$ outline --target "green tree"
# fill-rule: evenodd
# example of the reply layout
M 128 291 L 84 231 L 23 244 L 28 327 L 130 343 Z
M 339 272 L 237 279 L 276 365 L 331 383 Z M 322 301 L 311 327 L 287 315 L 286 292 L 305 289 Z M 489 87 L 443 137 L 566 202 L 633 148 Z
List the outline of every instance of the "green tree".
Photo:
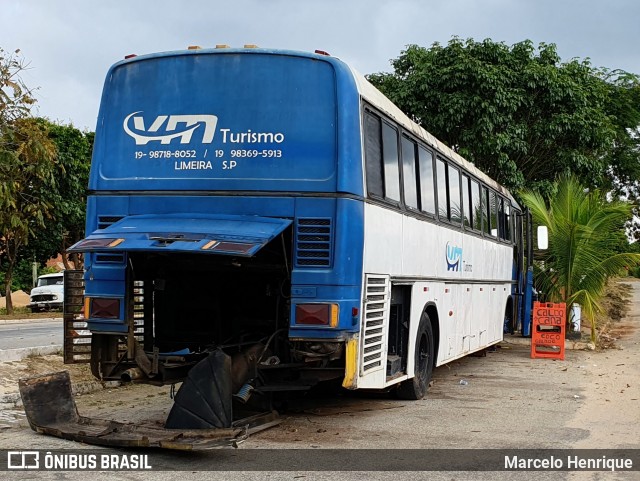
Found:
M 606 101 L 606 110 L 613 122 L 615 131 L 614 142 L 606 153 L 606 162 L 610 169 L 610 175 L 605 178 L 604 186 L 618 195 L 622 195 L 636 201 L 640 198 L 640 79 L 638 75 L 619 70 L 610 71 L 603 68 L 599 73 L 609 90 Z
M 608 166 L 608 175 L 604 178 L 601 187 L 611 191 L 614 195 L 626 198 L 634 202 L 634 219 L 629 225 L 631 233 L 637 242 L 640 238 L 640 76 L 619 70 L 610 71 L 602 68 L 601 75 L 609 89 L 606 108 L 614 124 L 615 136 L 611 147 L 606 153 L 604 160 Z
M 17 262 L 13 272 L 11 286 L 12 293 L 19 290 L 29 293 L 33 286 L 33 262 L 23 258 Z M 38 270 L 38 276 L 51 273 L 57 272 L 57 268 L 42 266 Z M 5 273 L 0 271 L 0 284 L 4 286 L 5 278 Z
M 66 255 L 65 251 L 71 245 L 84 237 L 86 202 L 86 195 L 94 134 L 82 132 L 71 125 L 65 125 L 44 121 L 48 129 L 49 135 L 55 146 L 57 164 L 62 174 L 57 176 L 55 184 L 38 194 L 53 206 L 46 224 L 22 251 L 22 257 L 28 260 L 34 260 L 43 265 L 48 260 L 61 254 L 66 269 L 82 268 L 82 257 L 77 254 Z
M 563 63 L 557 53 L 555 45 L 542 43 L 537 48 L 528 40 L 509 46 L 489 39 L 479 42 L 454 38 L 445 46 L 436 43 L 429 49 L 410 44 L 392 64 L 394 72 L 368 75 L 368 79 L 418 123 L 498 181 L 515 190 L 528 186 L 550 192 L 552 181 L 559 175 L 571 172 L 589 186 L 605 186 L 614 176 L 624 183 L 639 178 L 640 156 L 629 127 L 636 126 L 640 115 L 640 104 L 637 100 L 637 76 L 619 72 L 615 75 L 593 68 L 587 60 L 573 60 Z M 620 151 L 614 155 L 612 146 L 620 146 Z
M 554 194 L 547 198 L 535 191 L 527 190 L 520 193 L 521 197 L 530 210 L 535 224 L 547 226 L 549 235 L 549 248 L 542 253 L 541 261 L 537 265 L 536 280 L 544 299 L 553 302 L 566 302 L 568 315 L 573 302 L 582 305 L 582 314 L 591 324 L 591 340 L 596 343 L 596 322 L 595 314 L 601 310 L 600 301 L 608 278 L 619 274 L 623 268 L 640 263 L 640 253 L 617 253 L 619 235 L 632 214 L 632 204 L 620 201 L 608 201 L 604 193 L 597 190 L 587 190 L 574 177 L 562 177 L 553 186 Z
M 42 122 L 30 117 L 30 109 L 35 102 L 35 98 L 21 80 L 20 74 L 25 68 L 24 61 L 16 53 L 8 55 L 0 48 L 0 223 L 0 237 L 3 243 L 3 255 L 6 264 L 5 273 L 5 287 L 7 312 L 12 314 L 11 289 L 13 271 L 19 259 L 20 251 L 39 227 L 43 226 L 52 209 L 52 205 L 37 194 L 54 185 L 56 167 L 54 146 L 48 136 L 46 125 Z

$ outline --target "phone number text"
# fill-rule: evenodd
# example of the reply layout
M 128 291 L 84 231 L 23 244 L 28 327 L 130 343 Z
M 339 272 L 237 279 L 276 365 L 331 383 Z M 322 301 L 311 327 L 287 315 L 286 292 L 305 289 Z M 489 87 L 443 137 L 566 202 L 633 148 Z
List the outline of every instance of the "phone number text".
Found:
M 135 159 L 141 159 L 147 156 L 152 159 L 167 158 L 196 158 L 196 150 L 177 150 L 173 151 L 169 150 L 157 150 L 146 153 L 139 151 L 135 152 Z
M 270 158 L 282 158 L 282 150 L 269 150 L 265 149 L 263 150 L 231 150 L 230 153 L 231 157 L 242 158 L 251 158 L 255 157 Z

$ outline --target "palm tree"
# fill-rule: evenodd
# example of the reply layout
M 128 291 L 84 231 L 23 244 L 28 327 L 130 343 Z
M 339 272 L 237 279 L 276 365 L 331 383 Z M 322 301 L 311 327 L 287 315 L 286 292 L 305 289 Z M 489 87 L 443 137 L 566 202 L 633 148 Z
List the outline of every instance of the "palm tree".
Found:
M 591 324 L 591 341 L 596 343 L 596 325 L 595 314 L 601 311 L 600 302 L 607 279 L 618 274 L 626 266 L 640 263 L 640 253 L 620 253 L 613 250 L 620 232 L 632 215 L 632 205 L 621 201 L 608 201 L 604 192 L 586 190 L 577 180 L 571 177 L 562 177 L 555 182 L 555 195 L 546 201 L 541 194 L 533 191 L 521 191 L 521 197 L 530 210 L 535 224 L 547 226 L 549 235 L 549 247 L 542 255 L 541 262 L 537 264 L 538 275 L 537 282 L 543 298 L 551 302 L 565 302 L 567 307 L 567 320 L 572 303 L 582 305 L 582 314 Z

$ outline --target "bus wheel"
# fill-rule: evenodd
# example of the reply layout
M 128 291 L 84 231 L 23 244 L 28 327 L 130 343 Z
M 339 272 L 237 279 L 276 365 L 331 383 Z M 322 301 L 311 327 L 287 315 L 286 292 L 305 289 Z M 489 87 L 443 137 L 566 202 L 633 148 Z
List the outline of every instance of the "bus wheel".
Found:
M 415 355 L 415 374 L 413 378 L 402 382 L 397 391 L 397 395 L 400 399 L 413 400 L 421 400 L 426 394 L 433 370 L 434 341 L 432 328 L 430 318 L 425 311 L 421 317 L 416 338 Z

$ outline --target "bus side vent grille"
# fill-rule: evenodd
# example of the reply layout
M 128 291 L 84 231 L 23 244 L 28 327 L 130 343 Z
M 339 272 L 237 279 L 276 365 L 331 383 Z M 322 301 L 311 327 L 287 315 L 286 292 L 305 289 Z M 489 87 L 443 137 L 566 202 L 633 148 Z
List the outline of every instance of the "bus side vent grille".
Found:
M 123 219 L 124 216 L 98 216 L 98 229 L 104 229 L 117 222 L 122 219 Z
M 330 267 L 332 263 L 332 250 L 333 238 L 332 221 L 328 218 L 298 218 L 296 224 L 296 248 L 295 263 L 296 267 L 315 267 L 322 268 Z
M 362 346 L 362 356 L 361 369 L 362 375 L 382 369 L 383 365 L 383 357 L 386 347 L 387 324 L 386 317 L 388 312 L 390 293 L 390 284 L 388 276 L 371 275 L 367 275 L 365 279 L 365 297 L 363 323 Z

